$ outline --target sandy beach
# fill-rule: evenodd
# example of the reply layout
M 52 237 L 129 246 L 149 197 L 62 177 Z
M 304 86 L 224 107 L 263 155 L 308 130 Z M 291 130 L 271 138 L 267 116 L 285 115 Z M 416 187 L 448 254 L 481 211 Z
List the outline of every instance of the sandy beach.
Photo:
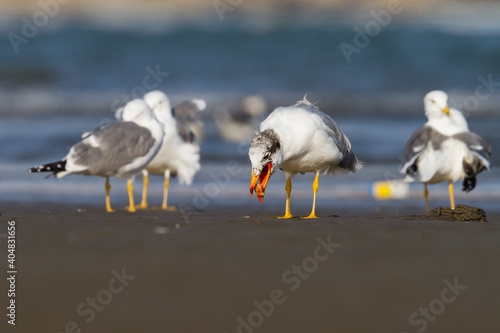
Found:
M 489 223 L 466 223 L 417 220 L 414 216 L 390 217 L 369 212 L 340 210 L 338 216 L 323 217 L 313 221 L 295 219 L 286 221 L 267 218 L 269 211 L 250 211 L 244 207 L 213 207 L 187 217 L 180 212 L 149 210 L 131 214 L 124 211 L 108 214 L 99 206 L 59 206 L 52 204 L 6 205 L 1 212 L 4 254 L 7 221 L 16 221 L 17 253 L 17 324 L 1 332 L 369 332 L 415 332 L 426 327 L 425 332 L 497 332 L 500 326 L 496 301 L 500 295 L 495 285 L 500 272 L 498 239 L 500 231 L 500 215 L 488 215 Z M 6 280 L 2 279 L 1 290 L 7 290 Z M 5 297 L 1 307 L 6 311 Z

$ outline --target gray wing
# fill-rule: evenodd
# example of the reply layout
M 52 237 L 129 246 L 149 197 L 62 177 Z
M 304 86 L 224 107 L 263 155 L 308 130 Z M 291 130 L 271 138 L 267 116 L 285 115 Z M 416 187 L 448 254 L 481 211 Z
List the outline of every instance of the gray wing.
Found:
M 87 167 L 88 173 L 95 175 L 108 175 L 114 173 L 120 168 L 133 162 L 136 158 L 144 156 L 148 153 L 153 146 L 155 142 L 154 138 L 149 130 L 132 122 L 113 122 L 100 126 L 91 132 L 81 141 L 73 146 L 72 153 L 69 157 L 73 160 L 76 165 L 81 165 Z M 89 141 L 93 141 L 97 145 L 91 145 Z
M 484 163 L 482 163 L 486 169 L 489 169 L 489 164 L 491 156 L 492 150 L 491 152 L 491 147 L 487 144 L 485 140 L 478 135 L 472 132 L 462 132 L 455 135 L 452 137 L 465 143 L 474 155 L 480 159 Z
M 404 163 L 410 162 L 412 160 L 424 149 L 426 145 L 429 140 L 430 134 L 430 128 L 425 126 L 418 129 L 414 132 L 412 134 L 405 144 L 404 157 Z
M 415 131 L 406 142 L 404 154 L 404 163 L 408 162 L 415 158 L 428 144 L 432 144 L 434 150 L 438 150 L 441 146 L 444 141 L 450 137 L 441 134 L 429 126 L 423 126 Z
M 423 126 L 415 131 L 406 142 L 404 153 L 403 166 L 401 170 L 401 174 L 406 174 L 413 175 L 417 170 L 416 162 L 421 152 L 430 144 L 431 144 L 434 150 L 440 149 L 443 142 L 449 138 L 449 137 L 442 134 L 438 132 L 429 126 Z
M 205 102 L 201 100 L 189 100 L 181 103 L 176 106 L 172 109 L 173 116 L 175 117 L 179 134 L 185 142 L 189 142 L 191 143 L 195 142 L 200 141 L 201 137 L 202 129 L 202 123 L 200 119 L 200 113 L 205 107 Z
M 354 172 L 362 167 L 361 162 L 357 158 L 351 149 L 351 145 L 348 139 L 340 129 L 333 119 L 329 116 L 315 107 L 313 107 L 313 112 L 319 116 L 324 124 L 331 130 L 332 137 L 335 143 L 339 150 L 343 155 L 343 159 L 338 166 L 349 171 Z

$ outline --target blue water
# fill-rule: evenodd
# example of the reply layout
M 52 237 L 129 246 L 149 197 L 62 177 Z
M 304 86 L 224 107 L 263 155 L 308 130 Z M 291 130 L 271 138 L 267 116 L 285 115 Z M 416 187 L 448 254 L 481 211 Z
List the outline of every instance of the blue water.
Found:
M 392 22 L 347 61 L 339 46 L 342 42 L 354 45 L 355 27 L 364 27 L 366 20 L 352 20 L 337 13 L 323 14 L 317 19 L 292 20 L 284 17 L 276 22 L 259 25 L 259 20 L 238 20 L 237 16 L 222 22 L 212 18 L 201 22 L 172 21 L 164 24 L 140 26 L 130 22 L 117 26 L 98 24 L 93 21 L 62 19 L 43 29 L 15 53 L 5 33 L 21 31 L 20 18 L 12 18 L 2 25 L 0 44 L 0 124 L 2 187 L 0 194 L 2 201 L 36 201 L 53 200 L 100 203 L 102 198 L 102 180 L 77 176 L 61 181 L 25 173 L 29 167 L 63 157 L 71 145 L 77 142 L 82 133 L 112 119 L 114 110 L 131 98 L 144 92 L 144 79 L 149 75 L 147 83 L 167 92 L 175 103 L 187 98 L 200 97 L 208 101 L 209 106 L 204 115 L 205 137 L 202 146 L 202 169 L 195 181 L 194 188 L 203 189 L 210 170 L 221 168 L 231 159 L 241 164 L 241 173 L 233 177 L 227 190 L 234 198 L 246 199 L 250 166 L 243 147 L 225 142 L 218 136 L 211 118 L 211 110 L 251 94 L 260 94 L 270 103 L 269 111 L 280 105 L 290 105 L 305 95 L 335 119 L 351 141 L 355 152 L 368 165 L 356 175 L 328 180 L 333 188 L 339 183 L 343 191 L 331 195 L 342 197 L 367 197 L 367 190 L 372 181 L 396 178 L 405 141 L 412 131 L 424 123 L 422 98 L 429 90 L 440 89 L 449 92 L 451 105 L 461 106 L 469 121 L 470 128 L 496 147 L 500 146 L 498 127 L 500 109 L 500 22 L 477 18 L 475 25 L 446 20 L 392 18 Z M 500 177 L 493 171 L 487 176 L 480 175 L 478 187 L 469 198 L 496 198 L 493 194 L 500 192 Z M 486 99 L 475 98 L 476 89 L 481 83 L 480 76 L 499 83 Z M 175 185 L 181 201 L 192 196 L 192 190 Z M 276 197 L 283 197 L 281 176 L 276 176 L 274 182 Z M 310 191 L 310 178 L 304 178 L 304 194 Z M 75 185 L 86 187 L 85 193 L 74 193 Z M 462 106 L 467 99 L 478 103 L 471 106 Z M 494 152 L 493 169 L 500 159 Z M 150 72 L 156 70 L 161 73 L 155 77 Z M 446 190 L 441 188 L 441 195 L 445 198 Z
M 351 63 L 347 62 L 339 45 L 344 42 L 356 46 L 354 26 L 363 28 L 363 24 L 338 23 L 325 19 L 324 24 L 293 24 L 287 21 L 262 31 L 243 24 L 215 22 L 209 26 L 180 23 L 159 31 L 149 32 L 133 26 L 124 30 L 109 29 L 82 22 L 67 22 L 51 29 L 42 30 L 25 45 L 20 45 L 17 55 L 5 35 L 0 40 L 0 99 L 7 100 L 10 93 L 39 93 L 56 94 L 59 101 L 47 106 L 71 106 L 71 101 L 64 100 L 73 94 L 88 94 L 86 99 L 98 98 L 104 101 L 88 101 L 100 107 L 107 106 L 122 94 L 130 94 L 136 86 L 142 86 L 144 77 L 148 74 L 146 68 L 158 68 L 167 75 L 158 83 L 158 87 L 181 96 L 192 94 L 221 97 L 238 94 L 260 93 L 270 97 L 278 97 L 278 103 L 307 93 L 316 96 L 321 103 L 342 105 L 341 112 L 351 112 L 349 105 L 343 105 L 351 99 L 362 100 L 368 109 L 375 107 L 370 101 L 377 101 L 387 94 L 396 96 L 412 94 L 415 98 L 409 105 L 419 106 L 421 96 L 430 90 L 438 88 L 455 93 L 455 103 L 461 102 L 461 98 L 474 93 L 479 76 L 492 75 L 498 83 L 500 74 L 500 22 L 495 29 L 459 32 L 423 23 L 405 23 L 396 19 L 372 39 L 368 45 L 350 56 Z M 15 21 L 11 26 L 3 28 L 4 32 L 20 32 L 19 22 Z M 8 106 L 15 106 L 25 112 L 26 104 L 6 101 Z M 492 111 L 492 102 L 485 101 L 482 105 L 483 111 Z

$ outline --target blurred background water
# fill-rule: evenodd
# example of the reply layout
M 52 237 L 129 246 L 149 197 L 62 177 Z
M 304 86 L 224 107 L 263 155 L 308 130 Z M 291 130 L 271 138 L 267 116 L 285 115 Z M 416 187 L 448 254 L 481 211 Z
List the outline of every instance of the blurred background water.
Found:
M 267 101 L 267 114 L 277 106 L 293 104 L 305 95 L 334 118 L 351 141 L 355 152 L 367 166 L 357 174 L 324 179 L 319 186 L 323 205 L 345 205 L 341 199 L 354 198 L 369 200 L 368 189 L 372 181 L 399 178 L 398 169 L 405 142 L 411 133 L 425 122 L 422 99 L 427 92 L 436 89 L 446 90 L 450 97 L 450 105 L 460 107 L 468 119 L 470 129 L 484 137 L 493 147 L 493 170 L 479 176 L 477 189 L 467 196 L 460 194 L 458 202 L 486 201 L 493 209 L 500 196 L 500 178 L 495 167 L 500 160 L 495 152 L 500 140 L 498 132 L 500 109 L 500 5 L 495 2 L 449 2 L 414 8 L 402 1 L 401 13 L 391 15 L 388 24 L 379 24 L 370 37 L 365 32 L 377 20 L 371 12 L 388 11 L 384 1 L 365 1 L 348 5 L 315 6 L 316 2 L 277 1 L 274 7 L 241 4 L 219 15 L 211 2 L 178 10 L 181 2 L 151 2 L 124 6 L 113 3 L 82 12 L 61 4 L 57 14 L 46 21 L 31 38 L 22 35 L 28 20 L 32 22 L 41 8 L 37 5 L 21 10 L 11 4 L 0 16 L 0 137 L 2 149 L 0 163 L 0 197 L 2 201 L 57 201 L 89 204 L 102 203 L 104 180 L 72 175 L 62 180 L 46 179 L 41 175 L 30 175 L 26 171 L 29 167 L 62 158 L 83 133 L 113 119 L 115 110 L 133 97 L 140 97 L 146 90 L 159 89 L 167 92 L 174 104 L 188 98 L 204 98 L 209 108 L 204 112 L 205 134 L 202 146 L 202 168 L 191 189 L 174 184 L 171 197 L 173 204 L 187 202 L 194 206 L 193 196 L 206 190 L 206 184 L 212 182 L 214 173 L 224 170 L 229 161 L 236 161 L 240 169 L 216 195 L 205 195 L 211 203 L 233 201 L 259 207 L 257 200 L 248 197 L 250 164 L 246 155 L 249 145 L 223 141 L 212 118 L 214 110 L 237 103 L 245 96 L 258 94 Z M 295 182 L 293 195 L 311 197 L 312 176 L 298 176 Z M 266 194 L 271 200 L 284 198 L 284 176 L 276 174 Z M 113 200 L 125 202 L 126 194 L 123 182 L 113 181 Z M 435 186 L 436 204 L 447 204 L 446 187 Z M 347 58 L 340 46 L 347 44 L 357 49 Z M 414 185 L 413 198 L 419 198 L 422 187 Z M 160 178 L 151 195 L 161 195 Z M 356 37 L 358 29 L 365 31 L 363 39 Z M 13 44 L 14 33 L 23 40 Z M 421 204 L 413 199 L 405 203 Z

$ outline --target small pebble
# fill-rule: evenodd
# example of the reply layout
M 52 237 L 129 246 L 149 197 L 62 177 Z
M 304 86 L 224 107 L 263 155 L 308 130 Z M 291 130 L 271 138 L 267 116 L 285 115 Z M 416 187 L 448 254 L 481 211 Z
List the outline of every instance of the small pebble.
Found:
M 167 227 L 157 227 L 154 229 L 154 233 L 157 234 L 167 234 L 169 230 L 168 229 Z

